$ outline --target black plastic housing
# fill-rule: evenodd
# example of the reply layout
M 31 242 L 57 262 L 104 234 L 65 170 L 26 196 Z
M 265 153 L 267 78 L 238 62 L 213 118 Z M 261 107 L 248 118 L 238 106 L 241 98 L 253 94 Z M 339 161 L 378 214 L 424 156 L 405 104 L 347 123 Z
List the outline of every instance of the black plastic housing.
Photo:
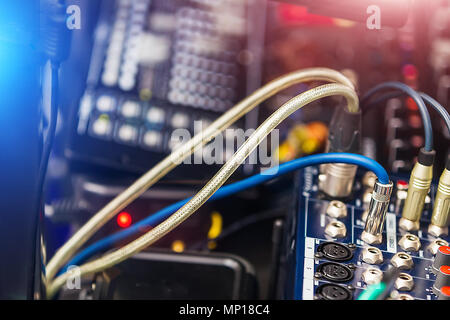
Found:
M 337 108 L 334 114 L 330 124 L 328 143 L 328 152 L 341 152 L 360 153 L 361 147 L 362 115 L 361 110 L 355 113 L 352 113 L 348 111 L 347 107 L 342 105 Z

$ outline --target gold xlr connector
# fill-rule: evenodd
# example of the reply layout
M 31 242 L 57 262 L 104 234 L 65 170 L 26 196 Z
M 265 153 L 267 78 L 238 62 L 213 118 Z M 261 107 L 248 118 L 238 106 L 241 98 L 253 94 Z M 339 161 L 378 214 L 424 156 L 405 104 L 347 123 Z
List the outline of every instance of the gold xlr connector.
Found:
M 431 224 L 429 225 L 428 232 L 432 235 L 438 237 L 448 234 L 448 228 L 450 221 L 450 154 L 447 161 L 446 166 L 440 178 L 436 195 L 434 203 L 434 206 L 431 220 Z
M 399 222 L 399 227 L 407 231 L 418 230 L 420 226 L 419 221 L 422 213 L 426 197 L 429 191 L 433 175 L 433 166 L 435 154 L 435 151 L 426 151 L 421 149 L 418 157 L 418 161 L 413 168 L 410 179 L 407 195 L 402 213 L 402 217 Z

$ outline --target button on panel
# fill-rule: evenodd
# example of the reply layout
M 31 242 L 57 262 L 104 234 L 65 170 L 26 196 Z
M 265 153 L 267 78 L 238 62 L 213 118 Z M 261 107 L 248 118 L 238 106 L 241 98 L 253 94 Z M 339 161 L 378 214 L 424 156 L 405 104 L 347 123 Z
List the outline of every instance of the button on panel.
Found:
M 163 145 L 164 137 L 163 133 L 161 131 L 150 129 L 144 129 L 142 135 L 141 140 L 141 144 L 145 149 L 154 150 L 161 150 Z
M 137 140 L 138 134 L 139 131 L 137 126 L 130 124 L 124 123 L 120 123 L 116 129 L 115 136 L 116 141 L 120 143 L 131 144 L 135 144 Z
M 109 138 L 112 133 L 113 128 L 113 124 L 109 116 L 105 114 L 102 114 L 95 118 L 96 117 L 94 117 L 90 124 L 89 131 L 91 135 L 102 138 L 107 139 Z
M 110 113 L 114 111 L 115 109 L 116 102 L 115 98 L 109 95 L 105 94 L 98 96 L 96 103 L 96 107 L 99 112 L 104 113 Z
M 166 111 L 160 107 L 152 106 L 147 110 L 146 114 L 145 119 L 147 123 L 151 126 L 161 127 L 164 125 L 166 116 Z
M 138 101 L 127 100 L 122 103 L 122 104 L 120 108 L 120 115 L 125 118 L 130 119 L 135 119 L 139 118 L 141 114 L 142 108 Z
M 172 116 L 170 122 L 171 126 L 174 128 L 188 128 L 190 123 L 190 119 L 188 115 L 188 114 L 181 112 L 175 112 Z

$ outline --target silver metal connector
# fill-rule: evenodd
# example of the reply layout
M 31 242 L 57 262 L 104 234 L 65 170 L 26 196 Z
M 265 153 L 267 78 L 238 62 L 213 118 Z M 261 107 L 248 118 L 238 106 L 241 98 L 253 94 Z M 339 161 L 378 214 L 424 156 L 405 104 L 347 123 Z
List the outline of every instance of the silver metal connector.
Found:
M 324 170 L 324 176 L 323 180 L 319 181 L 319 187 L 321 191 L 334 198 L 343 198 L 347 197 L 351 194 L 355 176 L 356 174 L 357 166 L 348 164 L 340 163 L 330 163 L 325 165 Z
M 378 244 L 382 242 L 382 232 L 386 214 L 389 205 L 390 199 L 393 189 L 393 185 L 392 181 L 387 184 L 382 184 L 377 180 L 374 187 L 371 200 L 369 206 L 367 218 L 364 231 L 361 236 L 362 240 L 367 243 L 372 244 Z

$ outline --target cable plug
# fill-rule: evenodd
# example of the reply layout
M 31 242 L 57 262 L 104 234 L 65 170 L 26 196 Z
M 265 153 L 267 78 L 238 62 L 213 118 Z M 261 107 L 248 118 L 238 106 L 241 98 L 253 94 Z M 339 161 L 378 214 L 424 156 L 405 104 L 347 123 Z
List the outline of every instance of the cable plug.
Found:
M 442 235 L 448 235 L 448 227 L 450 223 L 450 153 L 447 157 L 446 165 L 440 178 L 435 199 L 433 211 L 431 219 L 431 224 L 429 225 L 428 232 L 432 235 L 438 237 Z
M 393 182 L 390 181 L 388 184 L 382 184 L 377 180 L 375 183 L 370 202 L 365 227 L 361 237 L 363 241 L 369 244 L 380 244 L 382 241 L 382 234 L 384 223 L 390 200 L 393 188 Z
M 428 194 L 431 185 L 433 174 L 433 165 L 436 154 L 434 150 L 426 151 L 422 148 L 419 153 L 418 160 L 412 171 L 406 198 L 402 213 L 402 217 L 399 222 L 399 227 L 407 231 L 419 230 L 420 225 L 419 221 L 424 207 L 425 199 Z
M 48 58 L 54 63 L 59 63 L 68 58 L 70 49 L 70 45 L 71 33 L 66 24 L 67 17 L 66 16 L 66 6 L 58 1 L 56 0 L 43 0 L 41 3 L 41 49 L 46 56 Z
M 327 146 L 327 152 L 341 152 L 360 153 L 361 147 L 361 125 L 362 121 L 361 110 L 355 113 L 349 112 L 346 106 L 339 106 L 336 110 L 331 121 Z M 357 167 L 353 165 L 337 163 L 323 165 L 321 169 L 323 173 L 319 182 L 319 187 L 321 191 L 334 198 L 345 198 L 351 195 L 354 180 L 356 173 Z

